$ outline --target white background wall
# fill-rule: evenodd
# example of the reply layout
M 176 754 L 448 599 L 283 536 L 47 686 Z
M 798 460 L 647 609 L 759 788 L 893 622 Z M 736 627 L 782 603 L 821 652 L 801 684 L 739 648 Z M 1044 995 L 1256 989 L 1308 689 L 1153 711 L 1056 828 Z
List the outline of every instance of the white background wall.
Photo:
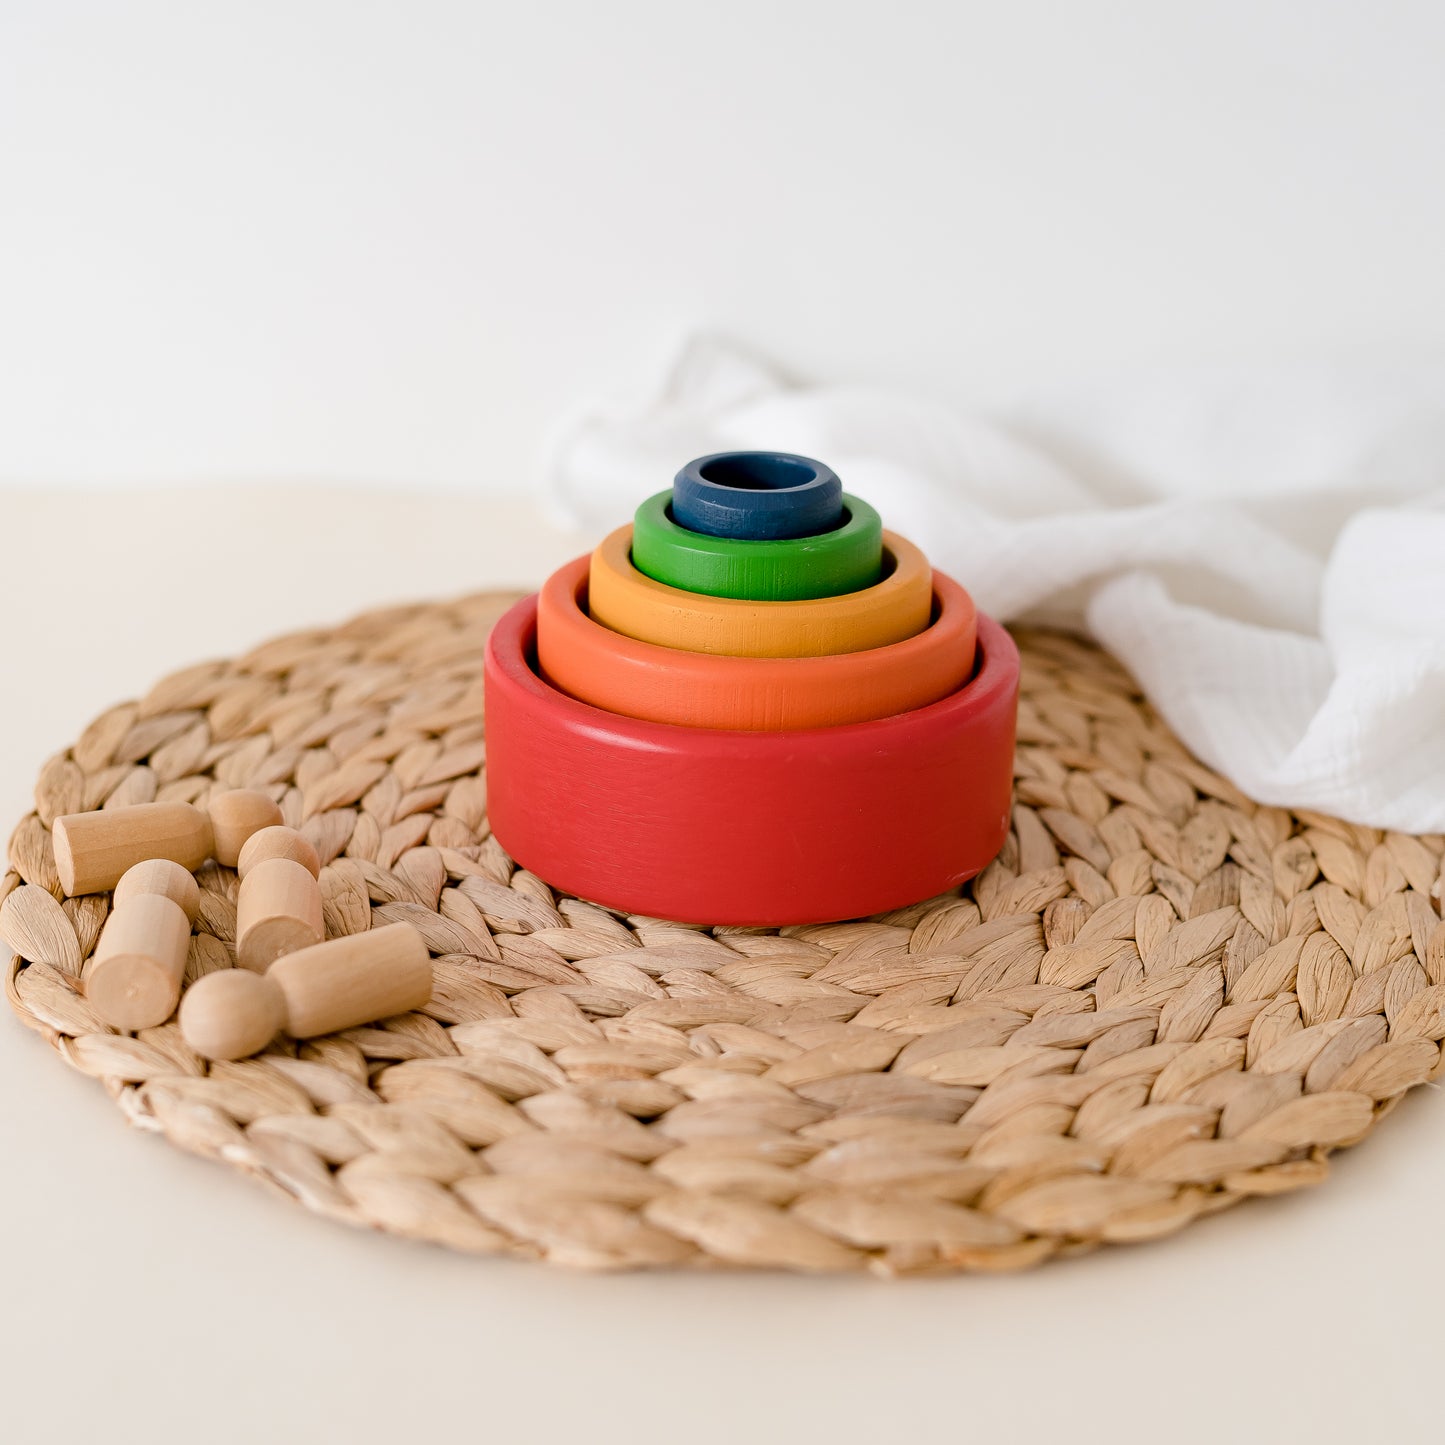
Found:
M 534 483 L 548 427 L 577 399 L 640 384 L 673 337 L 693 324 L 716 325 L 810 377 L 887 380 L 968 402 L 1123 369 L 1234 359 L 1438 352 L 1445 341 L 1444 8 L 1430 0 L 1212 0 L 1027 0 L 868 4 L 762 0 L 476 4 L 455 0 L 115 3 L 9 0 L 0 5 L 0 479 L 102 481 L 297 478 L 515 487 Z

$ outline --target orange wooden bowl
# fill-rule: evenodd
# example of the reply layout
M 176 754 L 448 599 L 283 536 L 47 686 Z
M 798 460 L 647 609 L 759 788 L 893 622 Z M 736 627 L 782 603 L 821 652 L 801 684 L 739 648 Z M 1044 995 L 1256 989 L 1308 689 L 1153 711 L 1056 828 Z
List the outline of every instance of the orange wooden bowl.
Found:
M 591 554 L 588 609 L 595 620 L 614 632 L 662 647 L 733 657 L 819 657 L 881 648 L 908 639 L 928 627 L 933 596 L 931 569 L 922 550 L 898 535 L 884 530 L 882 577 L 877 583 L 859 590 L 803 600 L 752 600 L 692 592 L 660 582 L 638 570 L 629 554 L 635 530 L 629 524 L 610 533 Z
M 607 712 L 654 722 L 723 730 L 772 731 L 822 728 L 894 716 L 935 702 L 961 687 L 973 671 L 978 617 L 968 592 L 944 574 L 933 572 L 933 621 L 922 632 L 889 646 L 830 656 L 786 658 L 722 656 L 662 647 L 613 632 L 587 615 L 590 558 L 584 555 L 551 575 L 539 595 L 537 628 L 539 664 L 543 677 L 560 691 Z

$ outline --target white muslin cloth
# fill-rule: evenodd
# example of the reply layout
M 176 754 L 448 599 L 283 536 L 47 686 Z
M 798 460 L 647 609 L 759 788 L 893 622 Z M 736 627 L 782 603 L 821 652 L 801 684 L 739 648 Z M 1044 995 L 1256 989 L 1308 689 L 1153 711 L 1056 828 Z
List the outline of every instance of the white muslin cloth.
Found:
M 690 456 L 734 448 L 785 449 L 819 458 L 971 591 L 981 609 L 1002 620 L 1027 618 L 1080 625 L 1128 666 L 1156 707 L 1194 753 L 1260 802 L 1325 812 L 1367 825 L 1416 832 L 1445 832 L 1445 368 L 1390 366 L 1174 376 L 1017 403 L 987 420 L 875 387 L 796 387 L 737 347 L 707 336 L 689 338 L 669 363 L 661 384 L 642 404 L 586 407 L 561 427 L 550 463 L 550 496 L 571 522 L 595 531 L 620 524 Z

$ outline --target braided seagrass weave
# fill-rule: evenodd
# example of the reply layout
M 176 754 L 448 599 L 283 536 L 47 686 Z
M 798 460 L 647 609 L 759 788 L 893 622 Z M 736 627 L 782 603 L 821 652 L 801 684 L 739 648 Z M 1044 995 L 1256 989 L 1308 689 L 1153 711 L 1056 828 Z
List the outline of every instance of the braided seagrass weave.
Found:
M 1151 1239 L 1243 1199 L 1320 1181 L 1328 1152 L 1359 1140 L 1402 1093 L 1437 1072 L 1445 1026 L 1445 929 L 1438 914 L 1443 844 L 1256 806 L 1185 753 L 1107 656 L 1061 634 L 1025 633 L 1015 826 L 1003 856 L 965 891 L 869 921 L 782 930 L 696 929 L 614 914 L 562 895 L 513 865 L 489 834 L 484 810 L 481 663 L 486 630 L 513 598 L 489 593 L 456 603 L 398 609 L 270 643 L 234 662 L 195 666 L 107 713 L 41 772 L 35 808 L 11 838 L 0 930 L 20 952 L 6 973 L 11 1006 L 74 1066 L 99 1079 L 134 1124 L 270 1182 L 318 1213 L 472 1251 L 517 1254 L 582 1266 L 735 1265 L 891 1272 L 1013 1268 L 1108 1241 Z M 319 848 L 330 934 L 406 919 L 438 955 L 435 999 L 426 1012 L 210 1068 L 186 1049 L 174 1023 L 131 1038 L 104 1027 L 75 988 L 110 903 L 105 895 L 60 902 L 47 825 L 60 813 L 243 786 L 267 789 Z M 230 965 L 237 878 L 208 865 L 190 974 Z

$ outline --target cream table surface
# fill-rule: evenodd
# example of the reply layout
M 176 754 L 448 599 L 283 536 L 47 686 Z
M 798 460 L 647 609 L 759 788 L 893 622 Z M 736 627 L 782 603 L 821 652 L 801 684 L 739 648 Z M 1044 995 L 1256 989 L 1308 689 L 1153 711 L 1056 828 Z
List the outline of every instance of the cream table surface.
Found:
M 1416 1091 L 1373 1139 L 1340 1159 L 1325 1189 L 1236 1209 L 1159 1245 L 1107 1251 L 1025 1275 L 900 1282 L 756 1275 L 574 1276 L 539 1266 L 475 1259 L 337 1226 L 130 1128 L 100 1090 L 7 1016 L 0 1025 L 0 1440 L 78 1442 L 485 1440 L 540 1442 L 990 1440 L 994 1441 L 1380 1441 L 1438 1427 L 1445 1175 L 1445 1106 L 1434 1089 Z M 38 765 L 100 711 L 177 666 L 384 602 L 536 581 L 587 543 L 550 527 L 526 503 L 270 486 L 155 492 L 0 491 L 0 567 L 6 603 L 0 674 L 0 827 L 23 814 Z

